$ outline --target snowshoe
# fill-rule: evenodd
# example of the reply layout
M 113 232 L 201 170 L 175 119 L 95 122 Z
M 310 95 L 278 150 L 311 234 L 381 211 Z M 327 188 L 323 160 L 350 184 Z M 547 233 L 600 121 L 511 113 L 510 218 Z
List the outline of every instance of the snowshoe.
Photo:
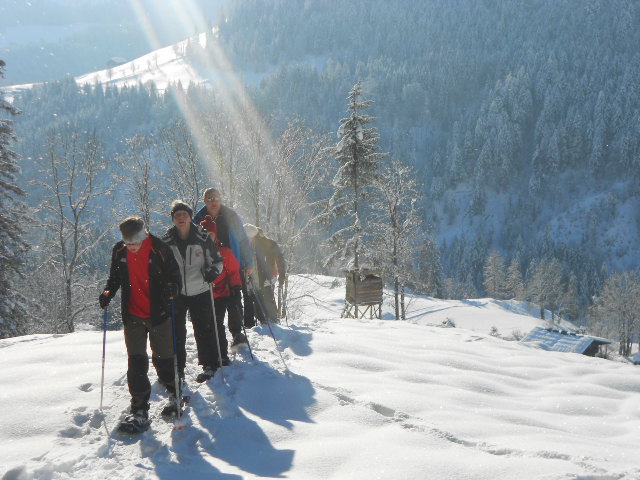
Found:
M 175 418 L 179 416 L 178 413 L 177 401 L 176 401 L 175 397 L 170 397 L 167 405 L 163 408 L 161 412 L 161 416 L 171 418 Z M 180 416 L 184 412 L 184 408 L 188 403 L 191 397 L 187 396 L 183 396 L 182 398 Z
M 141 433 L 145 431 L 149 428 L 151 422 L 148 417 L 148 412 L 145 410 L 138 410 L 127 415 L 124 420 L 122 420 L 118 428 L 119 433 L 132 434 L 137 434 Z
M 197 383 L 202 383 L 211 379 L 215 374 L 215 370 L 212 369 L 207 367 L 204 367 L 203 372 L 201 372 L 196 378 Z
M 231 346 L 234 347 L 244 344 L 248 344 L 246 336 L 243 333 L 239 333 L 235 335 Z

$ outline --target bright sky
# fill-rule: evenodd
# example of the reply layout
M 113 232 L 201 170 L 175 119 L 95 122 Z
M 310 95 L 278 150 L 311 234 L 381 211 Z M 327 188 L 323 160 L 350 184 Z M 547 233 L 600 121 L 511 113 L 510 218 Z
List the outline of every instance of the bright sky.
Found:
M 155 416 L 150 430 L 132 440 L 111 434 L 128 403 L 125 349 L 121 331 L 108 332 L 104 400 L 105 423 L 99 416 L 102 340 L 100 331 L 83 331 L 67 335 L 42 335 L 0 340 L 0 381 L 3 387 L 0 397 L 0 475 L 3 480 L 46 479 L 252 479 L 256 478 L 327 479 L 466 479 L 506 480 L 519 479 L 570 480 L 640 479 L 638 444 L 640 421 L 638 366 L 573 354 L 549 352 L 487 335 L 493 325 L 506 337 L 515 329 L 523 333 L 541 321 L 528 315 L 526 305 L 485 299 L 462 302 L 419 298 L 411 301 L 409 322 L 391 320 L 391 302 L 385 305 L 384 320 L 340 319 L 344 287 L 331 288 L 332 277 L 293 277 L 289 324 L 272 328 L 291 374 L 287 373 L 267 327 L 257 327 L 248 332 L 255 360 L 240 352 L 223 372 L 194 392 L 186 430 L 172 431 L 172 425 L 156 416 L 167 398 L 156 382 L 153 388 L 151 413 Z M 189 337 L 188 383 L 196 389 L 195 345 Z M 457 329 L 438 326 L 446 317 L 456 322 Z

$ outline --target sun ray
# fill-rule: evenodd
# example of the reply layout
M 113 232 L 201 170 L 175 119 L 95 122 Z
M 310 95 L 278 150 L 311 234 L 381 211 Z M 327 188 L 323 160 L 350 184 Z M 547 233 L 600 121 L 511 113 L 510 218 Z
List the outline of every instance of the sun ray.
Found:
M 202 58 L 203 72 L 197 82 L 208 83 L 219 100 L 224 112 L 239 134 L 240 140 L 249 145 L 252 138 L 258 137 L 261 143 L 265 145 L 267 150 L 273 149 L 274 145 L 269 129 L 244 86 L 243 80 L 215 38 L 214 31 L 207 35 L 206 30 L 211 27 L 199 7 L 191 0 L 166 0 L 163 7 L 168 10 L 175 22 L 193 31 L 201 32 L 188 40 L 196 39 L 201 46 L 205 47 L 208 54 Z M 217 171 L 215 151 L 208 140 L 208 133 L 201 116 L 190 103 L 185 92 L 189 85 L 183 85 L 185 91 L 181 91 L 174 86 L 169 90 L 180 110 L 182 116 L 187 124 L 211 178 L 211 183 L 220 185 L 222 172 Z M 143 28 L 149 45 L 155 50 L 161 48 L 159 36 L 153 27 L 153 23 L 141 0 L 130 0 L 138 21 Z M 265 171 L 264 159 L 259 155 L 254 159 L 257 171 Z M 183 50 L 178 55 L 186 56 L 186 39 Z M 185 64 L 190 59 L 184 58 Z

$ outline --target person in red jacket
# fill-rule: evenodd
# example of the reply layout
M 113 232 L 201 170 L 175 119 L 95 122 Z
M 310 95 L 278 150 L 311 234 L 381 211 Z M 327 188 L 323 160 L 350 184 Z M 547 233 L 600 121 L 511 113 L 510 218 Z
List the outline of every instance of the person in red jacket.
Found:
M 241 292 L 242 288 L 241 265 L 230 247 L 223 246 L 218 237 L 218 224 L 209 214 L 199 223 L 209 234 L 217 246 L 220 253 L 223 258 L 223 270 L 219 277 L 214 281 L 213 288 L 216 318 L 219 326 L 223 326 L 218 330 L 224 332 L 224 317 L 228 312 L 228 322 L 231 330 L 233 326 L 242 325 Z M 232 347 L 242 344 L 247 342 L 245 335 L 240 331 L 236 331 L 232 333 L 233 337 Z
M 151 347 L 152 359 L 159 381 L 169 392 L 171 402 L 175 402 L 175 382 L 173 336 L 169 305 L 170 300 L 178 294 L 180 280 L 179 268 L 170 249 L 159 239 L 148 232 L 142 219 L 138 217 L 128 217 L 119 226 L 123 239 L 113 247 L 111 261 L 110 274 L 103 292 L 99 297 L 100 308 L 106 308 L 119 289 L 121 290 L 121 310 L 128 361 L 127 379 L 131 398 L 130 413 L 120 425 L 120 430 L 130 433 L 144 431 L 149 425 L 148 415 L 151 386 L 148 376 L 149 361 L 147 353 L 147 338 Z

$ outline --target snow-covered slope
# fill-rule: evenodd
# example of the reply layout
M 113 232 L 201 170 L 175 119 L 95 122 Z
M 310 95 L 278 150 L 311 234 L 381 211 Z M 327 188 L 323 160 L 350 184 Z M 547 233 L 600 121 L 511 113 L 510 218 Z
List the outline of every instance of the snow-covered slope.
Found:
M 640 428 L 638 401 L 640 379 L 634 366 L 579 355 L 548 352 L 486 335 L 492 325 L 505 332 L 515 329 L 525 332 L 539 320 L 490 300 L 459 302 L 417 298 L 410 305 L 411 321 L 379 320 L 340 319 L 344 287 L 331 288 L 334 279 L 326 277 L 296 277 L 291 279 L 290 324 L 272 327 L 283 355 L 282 359 L 266 325 L 248 331 L 255 361 L 245 352 L 236 354 L 232 364 L 194 392 L 186 430 L 172 431 L 172 425 L 156 417 L 150 429 L 138 438 L 123 438 L 111 433 L 128 402 L 123 332 L 108 332 L 103 421 L 99 415 L 102 332 L 82 331 L 74 334 L 29 336 L 0 341 L 0 380 L 4 388 L 0 398 L 0 473 L 2 480 L 45 479 L 222 479 L 267 478 L 320 479 L 583 479 L 638 479 L 637 438 Z M 195 389 L 195 346 L 190 336 L 188 383 Z M 166 398 L 156 382 L 152 395 L 152 412 L 156 413 Z M 453 318 L 459 328 L 434 327 L 445 317 Z
M 158 90 L 165 90 L 170 83 L 176 84 L 180 81 L 185 88 L 191 83 L 197 84 L 208 83 L 210 78 L 223 74 L 220 66 L 207 72 L 207 78 L 197 71 L 185 58 L 185 53 L 189 39 L 173 45 L 159 49 L 133 60 L 111 68 L 76 77 L 76 82 L 81 85 L 88 84 L 92 85 L 97 84 L 108 85 L 117 87 L 132 86 L 153 82 Z M 206 44 L 205 34 L 201 33 L 197 38 L 191 39 L 202 45 Z
M 180 82 L 185 89 L 189 84 L 202 85 L 228 84 L 241 82 L 258 83 L 268 72 L 237 71 L 231 64 L 230 60 L 222 50 L 218 51 L 217 55 L 211 57 L 204 63 L 196 65 L 190 61 L 186 53 L 190 42 L 204 47 L 207 43 L 207 36 L 204 32 L 194 37 L 186 39 L 173 45 L 161 48 L 135 59 L 113 67 L 89 73 L 75 77 L 77 85 L 101 85 L 121 88 L 126 86 L 131 87 L 153 83 L 158 91 L 163 91 L 171 84 L 176 85 Z M 9 99 L 25 89 L 33 88 L 33 84 L 23 84 L 6 87 L 2 89 Z

